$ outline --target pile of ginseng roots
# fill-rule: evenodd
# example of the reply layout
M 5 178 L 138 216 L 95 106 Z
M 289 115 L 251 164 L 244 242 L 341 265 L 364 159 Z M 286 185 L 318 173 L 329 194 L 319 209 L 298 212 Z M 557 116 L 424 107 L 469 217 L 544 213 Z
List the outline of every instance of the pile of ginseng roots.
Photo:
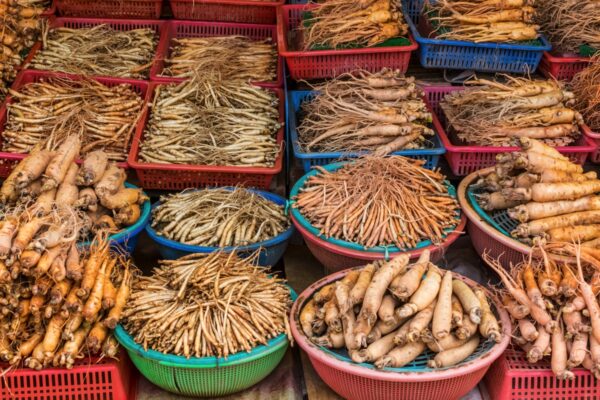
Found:
M 151 105 L 151 112 L 140 148 L 139 157 L 141 161 L 149 163 L 261 167 L 272 167 L 281 150 L 276 141 L 275 135 L 282 125 L 279 121 L 278 97 L 275 92 L 246 83 L 224 80 L 217 73 L 203 72 L 180 84 L 160 85 L 156 87 L 154 99 Z
M 299 318 L 302 330 L 309 339 L 318 345 L 334 349 L 346 348 L 351 359 L 358 363 L 372 363 L 377 368 L 400 368 L 412 362 L 421 355 L 429 356 L 428 368 L 445 368 L 458 365 L 470 356 L 481 356 L 483 350 L 480 344 L 487 340 L 500 343 L 503 335 L 500 325 L 488 300 L 489 296 L 482 288 L 469 285 L 450 271 L 442 271 L 429 261 L 429 251 L 425 250 L 416 263 L 408 266 L 409 256 L 404 254 L 386 262 L 377 261 L 362 268 L 350 270 L 343 279 L 324 286 L 308 301 L 301 311 Z
M 132 137 L 137 123 L 142 114 L 144 101 L 129 84 L 121 84 L 111 87 L 90 79 L 75 81 L 57 78 L 53 78 L 27 84 L 16 90 L 10 88 L 11 102 L 7 104 L 7 118 L 3 134 L 2 151 L 14 153 L 28 153 L 37 143 L 44 142 L 48 150 L 55 150 L 71 135 L 80 135 L 82 139 L 81 153 L 85 155 L 94 150 L 102 150 L 114 161 L 124 161 L 127 157 Z
M 235 246 L 244 246 L 272 239 L 289 228 L 290 224 L 283 207 L 257 194 L 244 188 L 239 187 L 232 190 L 217 188 L 183 192 L 167 196 L 161 198 L 161 202 L 152 212 L 152 226 L 158 235 L 186 244 L 200 246 L 216 246 L 220 247 Z
M 513 334 L 513 343 L 521 347 L 526 354 L 527 361 L 534 364 L 546 358 L 550 360 L 551 370 L 557 378 L 563 380 L 572 380 L 575 376 L 572 370 L 579 367 L 589 370 L 596 378 L 600 378 L 600 308 L 597 297 L 600 292 L 600 250 L 566 242 L 554 242 L 532 249 L 537 258 L 530 257 L 507 270 L 496 260 L 484 254 L 484 259 L 500 276 L 505 287 L 501 290 L 503 303 L 515 324 Z M 556 259 L 554 255 L 562 256 Z
M 325 238 L 334 238 L 359 244 L 365 248 L 371 248 L 377 246 L 395 246 L 400 249 L 414 248 L 421 241 L 430 240 L 435 244 L 440 244 L 448 232 L 456 227 L 460 213 L 459 207 L 455 197 L 451 196 L 445 183 L 445 177 L 438 171 L 428 170 L 422 167 L 424 161 L 395 156 L 385 158 L 368 156 L 346 164 L 336 170 L 331 172 L 319 167 L 315 167 L 320 173 L 308 177 L 292 204 Z
M 593 132 L 600 132 L 600 53 L 590 60 L 589 66 L 575 75 L 570 85 L 572 90 L 575 95 L 575 101 L 574 108 L 578 110 L 584 118 L 585 122 Z
M 335 48 L 353 46 L 373 46 L 393 38 L 406 36 L 408 32 L 408 26 L 404 21 L 400 2 L 389 0 L 363 0 L 350 2 L 343 0 L 327 0 L 317 3 L 315 7 L 310 9 L 310 17 L 303 21 L 301 29 L 304 50 L 310 50 L 319 47 Z
M 520 144 L 522 151 L 497 155 L 497 163 L 494 171 L 483 177 L 476 184 L 476 188 L 484 192 L 477 194 L 478 200 L 484 209 L 489 211 L 506 209 L 509 217 L 520 222 L 510 235 L 528 244 L 535 243 L 537 238 L 554 242 L 565 242 L 580 241 L 583 247 L 600 248 L 600 196 L 595 195 L 600 191 L 600 182 L 595 171 L 584 173 L 580 165 L 575 164 L 552 148 L 532 139 L 522 139 Z
M 474 85 L 482 85 L 450 93 L 439 103 L 448 121 L 448 125 L 460 140 L 468 144 L 484 146 L 512 146 L 517 138 L 524 137 L 538 139 L 549 145 L 564 146 L 571 144 L 580 136 L 579 126 L 583 124 L 583 118 L 572 106 L 575 101 L 573 93 L 565 89 L 558 82 L 551 80 L 536 80 L 506 76 L 507 81 L 503 83 L 482 79 L 476 79 L 467 83 Z
M 525 42 L 534 40 L 539 37 L 540 26 L 534 24 L 534 15 L 536 11 L 533 0 L 490 0 L 486 1 L 474 0 L 441 0 L 431 1 L 427 0 L 424 9 L 433 28 L 431 35 L 438 39 L 458 40 L 479 43 L 483 42 L 504 43 Z
M 52 250 L 46 251 L 36 265 L 24 265 L 15 273 L 16 260 L 9 268 L 4 248 L 0 261 L 0 359 L 15 367 L 25 366 L 37 370 L 50 366 L 72 368 L 78 359 L 91 356 L 104 356 L 117 358 L 118 344 L 111 333 L 120 320 L 129 297 L 131 286 L 137 271 L 128 259 L 109 250 L 109 245 L 104 235 L 85 250 L 79 250 L 75 244 L 65 247 L 51 259 Z M 17 234 L 17 239 L 22 240 L 30 226 L 23 224 Z M 5 223 L 0 230 L 0 240 L 3 246 L 6 239 Z M 60 276 L 53 272 L 61 270 Z
M 431 121 L 432 117 L 422 99 L 423 94 L 416 86 L 414 78 L 405 76 L 398 72 L 385 69 L 377 73 L 361 71 L 346 74 L 312 87 L 318 94 L 301 104 L 301 121 L 298 127 L 298 140 L 304 152 L 338 152 L 369 151 L 376 155 L 382 156 L 403 149 L 415 149 L 427 147 L 427 138 L 435 133 L 427 126 Z
M 167 354 L 189 357 L 225 357 L 240 352 L 248 352 L 260 344 L 266 345 L 268 340 L 282 334 L 290 336 L 288 314 L 291 301 L 289 288 L 279 279 L 272 276 L 266 268 L 255 266 L 259 252 L 246 259 L 241 258 L 235 253 L 214 252 L 209 254 L 193 254 L 174 260 L 162 260 L 159 267 L 155 268 L 151 276 L 144 276 L 135 282 L 130 301 L 125 312 L 124 328 L 146 350 L 150 349 Z

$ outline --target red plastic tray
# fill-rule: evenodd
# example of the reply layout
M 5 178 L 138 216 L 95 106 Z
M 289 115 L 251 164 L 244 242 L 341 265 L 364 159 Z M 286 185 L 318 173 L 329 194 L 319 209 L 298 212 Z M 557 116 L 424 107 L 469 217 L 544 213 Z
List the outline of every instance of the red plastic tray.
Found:
M 38 82 L 42 79 L 46 79 L 52 77 L 60 77 L 70 79 L 75 81 L 83 79 L 80 76 L 40 71 L 23 71 L 14 81 L 10 89 L 18 90 L 27 83 Z M 144 114 L 147 112 L 146 104 L 149 94 L 149 83 L 144 81 L 118 78 L 93 78 L 97 81 L 110 87 L 120 84 L 130 84 L 133 90 L 137 92 L 144 100 L 143 109 Z M 26 154 L 18 153 L 0 152 L 0 177 L 4 178 L 8 176 L 16 164 L 26 157 Z M 7 109 L 6 104 L 12 103 L 12 96 L 9 95 L 0 107 L 0 148 L 3 143 L 2 134 L 5 128 L 7 117 Z M 129 168 L 128 163 L 126 161 L 117 163 L 122 168 Z M 139 120 L 144 121 L 145 115 L 142 115 Z
M 102 24 L 106 24 L 115 30 L 122 31 L 144 28 L 153 29 L 159 38 L 157 42 L 157 51 L 160 45 L 160 38 L 166 34 L 167 26 L 167 21 L 135 19 L 117 19 L 95 18 L 79 18 L 57 17 L 51 17 L 48 21 L 50 28 L 64 27 L 74 29 L 78 29 L 96 26 Z M 45 70 L 28 69 L 29 64 L 42 47 L 42 42 L 38 40 L 31 49 L 23 64 L 23 69 L 26 69 L 45 72 L 52 72 Z M 89 2 L 91 5 L 93 2 Z
M 178 78 L 160 75 L 164 68 L 164 59 L 169 57 L 171 52 L 171 43 L 173 39 L 185 38 L 208 37 L 232 35 L 246 36 L 251 39 L 260 40 L 268 38 L 272 38 L 273 44 L 277 45 L 277 29 L 275 25 L 244 24 L 234 23 L 203 22 L 187 21 L 176 21 L 174 20 L 169 22 L 167 27 L 162 35 L 158 46 L 154 63 L 150 71 L 150 80 L 157 82 L 182 82 L 186 78 Z M 277 76 L 275 81 L 267 82 L 259 82 L 260 86 L 267 87 L 283 87 L 283 67 L 282 58 L 279 56 L 277 64 Z
M 186 20 L 197 20 L 227 22 L 252 23 L 259 24 L 275 24 L 277 21 L 276 9 L 285 3 L 285 0 L 270 1 L 264 0 L 251 1 L 237 0 L 169 0 L 173 14 L 175 19 Z
M 181 190 L 188 188 L 211 186 L 230 186 L 239 185 L 264 189 L 268 189 L 273 177 L 281 171 L 284 153 L 284 126 L 280 128 L 276 135 L 276 141 L 280 148 L 280 152 L 273 167 L 208 166 L 202 165 L 145 163 L 138 160 L 140 145 L 144 138 L 144 129 L 150 113 L 146 111 L 137 127 L 128 159 L 128 164 L 135 170 L 141 186 L 146 189 Z M 277 94 L 279 99 L 279 121 L 283 125 L 285 113 L 285 99 L 282 89 L 267 88 Z M 151 94 L 148 99 L 150 105 L 154 94 L 154 88 L 162 83 L 150 83 Z
M 119 360 L 107 359 L 100 360 L 96 358 L 80 360 L 72 369 L 60 368 L 49 368 L 38 371 L 25 368 L 7 370 L 8 365 L 0 364 L 3 374 L 0 380 L 0 399 L 23 400 L 69 400 L 73 399 L 90 400 L 135 400 L 137 396 L 137 387 L 138 375 L 125 352 L 120 352 Z
M 558 55 L 554 55 L 549 52 L 544 52 L 543 56 L 539 65 L 539 69 L 546 77 L 564 81 L 570 81 L 573 79 L 574 75 L 586 68 L 589 63 L 590 59 L 589 57 L 574 56 Z
M 302 51 L 296 49 L 302 46 L 293 45 L 293 32 L 297 30 L 301 22 L 303 12 L 312 9 L 314 5 L 287 5 L 279 8 L 278 29 L 278 39 L 279 53 L 285 58 L 291 78 L 295 80 L 306 79 L 333 78 L 343 73 L 359 69 L 363 69 L 374 73 L 385 67 L 406 72 L 412 52 L 418 47 L 412 36 L 408 36 L 412 45 L 333 50 L 324 50 Z
M 449 93 L 464 89 L 464 87 L 444 85 L 423 86 L 425 94 L 426 100 L 439 119 L 433 121 L 435 129 L 439 134 L 443 145 L 446 149 L 445 156 L 454 175 L 459 176 L 463 176 L 480 169 L 492 166 L 496 163 L 495 158 L 498 153 L 518 151 L 519 147 L 502 147 L 480 146 L 458 145 L 454 144 L 458 139 L 454 137 L 452 141 L 445 130 L 446 122 L 446 118 L 439 104 L 442 99 Z M 556 148 L 560 153 L 568 157 L 572 162 L 583 165 L 589 154 L 595 151 L 596 147 L 592 140 L 585 135 L 581 135 L 574 145 L 561 147 Z
M 548 359 L 534 364 L 527 363 L 524 352 L 509 347 L 500 358 L 493 363 L 485 377 L 484 381 L 491 399 L 496 400 L 543 400 L 566 399 L 600 399 L 600 385 L 588 370 L 581 368 L 572 369 L 575 376 L 575 380 L 559 380 L 554 377 Z
M 62 16 L 79 17 L 102 18 L 132 18 L 155 19 L 160 18 L 162 6 L 162 0 L 65 0 L 55 0 L 58 13 Z
M 600 164 L 600 133 L 595 133 L 597 132 L 592 131 L 590 127 L 586 125 L 583 126 L 583 131 L 586 136 L 593 141 L 595 145 L 595 149 L 590 155 L 590 161 L 596 164 Z

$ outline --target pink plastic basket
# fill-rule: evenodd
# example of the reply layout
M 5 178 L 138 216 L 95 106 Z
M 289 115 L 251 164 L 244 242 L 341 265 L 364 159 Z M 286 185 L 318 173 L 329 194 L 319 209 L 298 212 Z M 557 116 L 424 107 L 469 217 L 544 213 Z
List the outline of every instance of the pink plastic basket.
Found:
M 489 167 L 495 165 L 495 158 L 497 154 L 508 152 L 518 151 L 518 147 L 500 147 L 457 145 L 458 138 L 454 137 L 450 138 L 445 129 L 447 125 L 445 116 L 439 104 L 442 99 L 449 93 L 465 89 L 463 87 L 444 85 L 423 86 L 425 94 L 426 100 L 439 118 L 433 121 L 435 129 L 439 134 L 443 145 L 446 149 L 445 156 L 454 175 L 459 176 L 463 176 L 483 168 Z M 596 147 L 592 140 L 585 135 L 581 135 L 574 145 L 561 147 L 556 148 L 560 153 L 568 157 L 572 162 L 583 165 L 589 154 L 595 151 Z
M 235 35 L 244 36 L 256 40 L 262 40 L 267 38 L 271 38 L 274 45 L 277 45 L 277 29 L 275 25 L 266 25 L 231 23 L 199 22 L 188 21 L 169 21 L 167 27 L 161 37 L 154 62 L 150 72 L 150 77 L 152 81 L 159 82 L 181 82 L 185 80 L 184 78 L 177 78 L 161 75 L 164 68 L 164 60 L 170 56 L 171 50 L 171 43 L 173 39 Z M 259 85 L 265 87 L 283 87 L 283 65 L 282 58 L 279 57 L 277 63 L 277 76 L 275 81 L 267 82 L 258 82 Z
M 160 45 L 160 38 L 166 35 L 167 25 L 166 21 L 153 20 L 133 19 L 79 18 L 53 17 L 49 19 L 49 29 L 61 27 L 76 29 L 86 28 L 96 26 L 102 24 L 106 24 L 115 30 L 122 31 L 145 28 L 151 29 L 155 31 L 158 38 L 157 49 Z M 23 63 L 23 68 L 35 71 L 39 70 L 29 69 L 28 66 L 35 56 L 42 48 L 42 42 L 38 41 L 34 45 Z M 42 72 L 53 72 L 44 70 Z
M 496 400 L 533 400 L 576 399 L 600 399 L 600 386 L 597 381 L 588 370 L 581 368 L 571 370 L 575 376 L 574 380 L 558 380 L 551 371 L 550 362 L 546 359 L 534 364 L 528 363 L 523 351 L 509 348 L 491 366 L 484 379 L 486 387 L 491 399 Z
M 540 72 L 549 78 L 552 78 L 563 81 L 571 81 L 576 74 L 586 68 L 589 63 L 590 58 L 578 56 L 556 55 L 549 52 L 544 52 L 543 56 L 539 65 Z
M 422 400 L 439 399 L 450 400 L 459 399 L 477 385 L 493 362 L 504 352 L 510 341 L 511 325 L 507 312 L 503 308 L 495 307 L 501 319 L 504 335 L 502 341 L 490 349 L 485 355 L 453 368 L 442 370 L 425 370 L 417 372 L 404 372 L 380 371 L 364 367 L 358 364 L 342 361 L 327 353 L 314 344 L 301 332 L 299 320 L 300 310 L 316 291 L 325 285 L 338 280 L 347 274 L 350 270 L 345 270 L 329 275 L 314 283 L 302 292 L 292 307 L 290 324 L 292 333 L 299 346 L 305 351 L 318 374 L 328 386 L 345 399 L 412 400 Z M 461 276 L 455 276 L 473 287 L 474 282 Z
M 66 0 L 55 0 L 58 13 L 62 16 L 78 17 L 101 18 L 127 18 L 156 19 L 160 18 L 162 6 L 162 0 Z
M 590 157 L 591 162 L 596 164 L 600 164 L 600 134 L 592 131 L 589 126 L 585 125 L 584 124 L 583 129 L 584 134 L 591 140 L 592 140 L 596 148 L 591 152 Z
M 336 272 L 351 267 L 359 266 L 375 260 L 381 260 L 387 258 L 385 253 L 358 251 L 349 249 L 330 243 L 316 236 L 309 232 L 291 215 L 291 219 L 295 226 L 302 236 L 310 251 L 325 268 L 328 272 Z M 446 250 L 464 231 L 466 223 L 466 217 L 462 215 L 455 231 L 449 234 L 441 246 L 429 246 L 414 250 L 405 252 L 410 255 L 411 260 L 416 260 L 426 248 L 431 252 L 431 258 L 433 262 L 437 261 L 443 257 Z M 391 258 L 402 253 L 398 252 L 396 253 L 388 253 L 387 256 Z
M 358 69 L 363 69 L 374 73 L 385 67 L 406 72 L 412 52 L 418 47 L 412 36 L 409 37 L 411 44 L 407 46 L 394 46 L 333 50 L 322 50 L 300 51 L 301 45 L 295 44 L 294 34 L 300 25 L 303 13 L 313 7 L 312 5 L 287 5 L 279 8 L 278 33 L 279 53 L 285 58 L 290 76 L 293 80 L 308 79 L 333 78 L 340 74 Z
M 40 71 L 23 71 L 14 81 L 11 89 L 17 91 L 24 85 L 53 77 L 59 77 L 76 81 L 83 79 L 81 76 Z M 146 110 L 147 95 L 149 95 L 149 83 L 144 81 L 116 78 L 94 78 L 99 82 L 107 86 L 112 87 L 121 84 L 127 84 L 131 85 L 132 89 L 137 92 L 144 101 L 143 109 Z M 26 154 L 16 153 L 0 152 L 0 177 L 7 177 L 15 166 L 26 156 Z M 12 96 L 9 95 L 0 107 L 0 148 L 3 143 L 2 134 L 5 128 L 8 114 L 6 105 L 12 103 Z M 128 168 L 128 163 L 124 161 L 117 164 L 122 168 Z M 144 120 L 144 114 L 140 119 Z
M 260 24 L 275 24 L 277 20 L 276 9 L 285 3 L 285 0 L 270 1 L 264 0 L 251 1 L 245 0 L 170 0 L 171 8 L 175 19 L 186 20 L 197 20 L 227 22 L 249 23 Z

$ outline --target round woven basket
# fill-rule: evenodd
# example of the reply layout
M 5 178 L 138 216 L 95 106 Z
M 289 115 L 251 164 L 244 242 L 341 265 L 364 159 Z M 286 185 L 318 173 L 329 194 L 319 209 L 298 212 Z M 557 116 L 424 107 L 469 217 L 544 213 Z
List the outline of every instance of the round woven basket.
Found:
M 328 276 L 314 283 L 301 293 L 292 307 L 290 325 L 296 343 L 306 352 L 313 366 L 324 382 L 343 398 L 361 400 L 365 399 L 392 400 L 425 400 L 436 399 L 452 400 L 461 398 L 476 386 L 483 377 L 492 363 L 503 354 L 509 343 L 512 329 L 508 314 L 503 308 L 493 305 L 502 324 L 503 338 L 499 344 L 482 343 L 473 355 L 456 366 L 443 369 L 431 369 L 426 366 L 428 356 L 423 354 L 410 364 L 402 368 L 388 368 L 378 370 L 370 364 L 357 364 L 344 356 L 313 344 L 300 329 L 299 314 L 305 303 L 322 287 L 343 278 L 351 269 L 347 269 Z M 455 278 L 461 279 L 470 286 L 477 285 L 472 280 L 455 274 Z

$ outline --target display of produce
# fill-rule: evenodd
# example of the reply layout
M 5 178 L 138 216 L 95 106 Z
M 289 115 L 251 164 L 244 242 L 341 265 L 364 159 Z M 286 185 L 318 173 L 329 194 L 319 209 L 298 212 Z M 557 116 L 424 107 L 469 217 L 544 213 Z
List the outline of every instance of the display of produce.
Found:
M 153 29 L 143 28 L 123 31 L 112 28 L 104 23 L 90 27 L 73 29 L 65 27 L 50 28 L 45 31 L 42 40 L 42 48 L 35 56 L 31 62 L 30 67 L 35 69 L 44 70 L 58 71 L 67 73 L 141 79 L 147 79 L 155 53 L 158 38 Z
M 303 333 L 319 346 L 336 349 L 345 347 L 351 359 L 357 363 L 372 363 L 377 368 L 401 368 L 412 362 L 423 353 L 429 350 L 430 357 L 427 365 L 431 368 L 445 368 L 459 364 L 470 356 L 486 341 L 501 342 L 502 330 L 489 302 L 487 293 L 481 288 L 469 286 L 450 271 L 442 271 L 429 261 L 429 252 L 425 250 L 416 263 L 408 266 L 409 256 L 402 255 L 387 262 L 376 262 L 359 269 L 352 270 L 342 279 L 322 287 L 304 307 L 300 313 L 299 319 Z
M 158 235 L 190 245 L 223 247 L 232 246 L 243 246 L 271 239 L 287 230 L 290 224 L 283 207 L 266 199 L 260 195 L 243 188 L 236 188 L 232 190 L 216 188 L 193 191 L 186 191 L 161 198 L 161 203 L 153 211 L 151 224 Z
M 477 86 L 450 93 L 439 104 L 444 112 L 449 126 L 461 140 L 469 144 L 488 146 L 511 146 L 521 137 L 538 139 L 554 146 L 565 146 L 574 142 L 581 135 L 579 126 L 583 124 L 583 118 L 573 107 L 575 95 L 554 80 L 536 80 L 506 76 L 506 83 L 480 79 L 472 80 L 467 83 Z
M 291 301 L 289 288 L 281 280 L 270 275 L 268 269 L 256 266 L 254 262 L 258 254 L 244 260 L 233 253 L 229 254 L 215 252 L 208 254 L 192 254 L 173 261 L 161 261 L 159 268 L 154 269 L 152 275 L 141 277 L 134 285 L 130 301 L 125 311 L 124 328 L 145 350 L 152 349 L 166 354 L 181 355 L 188 357 L 227 357 L 239 352 L 248 352 L 260 344 L 266 344 L 269 339 L 285 333 L 290 337 L 288 315 Z
M 17 75 L 18 69 L 23 60 L 26 53 L 38 38 L 42 27 L 42 21 L 40 17 L 51 1 L 43 0 L 5 0 L 0 3 L 0 13 L 2 17 L 0 24 L 0 40 L 2 52 L 0 56 L 0 70 L 1 74 L 0 85 L 0 101 L 4 100 L 11 83 Z
M 440 243 L 448 231 L 456 226 L 459 213 L 459 207 L 455 197 L 450 194 L 444 177 L 440 172 L 424 169 L 422 160 L 414 160 L 399 156 L 385 158 L 368 156 L 346 164 L 332 172 L 316 166 L 320 173 L 307 178 L 304 185 L 300 190 L 292 206 L 298 209 L 303 216 L 327 238 L 331 237 L 358 244 L 367 248 L 394 245 L 399 249 L 413 248 L 422 241 L 429 240 L 436 244 Z
M 281 149 L 275 138 L 275 134 L 282 127 L 279 121 L 278 98 L 276 93 L 247 83 L 222 79 L 218 73 L 203 72 L 191 79 L 180 84 L 166 84 L 156 86 L 150 114 L 139 155 L 140 160 L 151 163 L 262 167 L 272 167 Z
M 534 1 L 526 0 L 514 0 L 510 1 L 496 0 L 487 1 L 473 0 L 438 0 L 426 2 L 425 11 L 435 29 L 432 34 L 438 39 L 460 40 L 478 43 L 486 42 L 509 43 L 533 41 L 539 37 L 540 27 L 533 22 L 537 7 L 534 8 Z
M 595 132 L 600 132 L 600 56 L 596 56 L 587 68 L 575 75 L 574 79 L 570 84 L 575 95 L 575 102 L 574 107 L 582 114 L 587 125 Z
M 503 291 L 503 301 L 518 329 L 513 342 L 520 346 L 527 354 L 527 360 L 533 364 L 545 357 L 550 357 L 552 370 L 556 377 L 562 380 L 575 378 L 572 369 L 581 366 L 591 371 L 596 378 L 600 378 L 600 307 L 598 303 L 597 296 L 600 291 L 600 250 L 565 242 L 551 243 L 537 249 L 543 257 L 526 260 L 507 272 L 497 261 L 484 255 L 485 260 L 501 277 L 505 287 Z M 558 261 L 553 260 L 549 253 L 565 256 Z
M 270 39 L 254 40 L 244 36 L 218 36 L 214 37 L 174 38 L 170 55 L 165 61 L 165 68 L 160 75 L 183 78 L 196 76 L 198 70 L 201 74 L 207 71 L 217 71 L 223 80 L 256 81 L 263 82 L 276 80 L 277 74 L 277 63 L 278 56 L 276 47 Z
M 552 43 L 554 50 L 566 53 L 579 53 L 581 45 L 587 45 L 600 50 L 600 8 L 597 0 L 568 0 L 564 1 L 542 0 L 536 0 L 536 10 L 535 19 L 540 25 L 542 30 L 549 38 Z
M 316 4 L 316 8 L 311 8 L 302 26 L 303 41 L 305 51 L 322 47 L 329 48 L 375 46 L 390 39 L 408 36 L 408 27 L 404 20 L 400 2 L 396 2 L 388 0 L 363 0 L 356 2 L 350 2 L 342 0 L 327 0 Z
M 47 150 L 55 150 L 72 134 L 80 135 L 82 141 L 80 151 L 84 155 L 101 149 L 113 161 L 124 161 L 127 157 L 134 130 L 143 110 L 144 101 L 129 84 L 122 84 L 110 87 L 92 79 L 70 80 L 58 77 L 44 79 L 39 82 L 28 83 L 16 90 L 10 89 L 11 101 L 7 105 L 6 124 L 2 133 L 2 151 L 14 153 L 27 153 L 37 144 L 43 142 Z
M 121 318 L 137 270 L 129 260 L 111 251 L 105 238 L 99 237 L 88 249 L 80 249 L 73 244 L 58 245 L 58 252 L 51 249 L 35 262 L 29 263 L 32 258 L 24 258 L 30 250 L 24 248 L 29 244 L 44 244 L 44 238 L 31 241 L 40 222 L 33 219 L 19 229 L 11 251 L 20 246 L 22 252 L 19 262 L 7 257 L 6 247 L 2 251 L 2 260 L 0 264 L 0 293 L 3 300 L 0 321 L 0 360 L 9 362 L 14 367 L 24 366 L 37 370 L 50 366 L 72 368 L 77 359 L 93 355 L 117 357 L 118 344 L 111 333 Z M 10 220 L 6 220 L 2 226 L 3 245 L 10 244 Z
M 362 71 L 344 74 L 335 79 L 312 86 L 319 93 L 311 99 L 301 104 L 302 119 L 298 127 L 298 140 L 302 149 L 307 152 L 337 152 L 372 151 L 374 155 L 382 156 L 399 150 L 427 147 L 428 138 L 435 132 L 427 126 L 433 119 L 422 98 L 423 94 L 416 86 L 414 78 L 405 76 L 398 72 L 385 69 L 377 73 Z

